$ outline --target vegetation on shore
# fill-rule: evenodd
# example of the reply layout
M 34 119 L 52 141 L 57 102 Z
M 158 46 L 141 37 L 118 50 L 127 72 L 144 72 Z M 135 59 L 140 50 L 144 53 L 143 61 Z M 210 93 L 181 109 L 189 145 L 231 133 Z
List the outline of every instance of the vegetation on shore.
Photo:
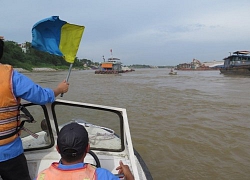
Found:
M 45 52 L 39 51 L 31 47 L 31 43 L 30 42 L 26 42 L 25 44 L 25 48 L 22 49 L 20 45 L 17 43 L 13 41 L 5 41 L 4 50 L 4 54 L 2 58 L 0 63 L 5 64 L 9 64 L 13 66 L 15 68 L 21 68 L 25 70 L 31 71 L 35 68 L 51 68 L 57 70 L 61 70 L 68 69 L 69 67 L 69 63 L 65 61 L 63 57 L 50 54 Z M 73 66 L 76 69 L 95 69 L 99 66 L 99 62 L 94 62 L 90 60 L 86 59 L 78 59 L 76 56 Z M 157 66 L 145 65 L 135 64 L 133 65 L 129 65 L 128 67 L 132 69 L 143 68 L 165 68 L 169 66 Z
M 4 54 L 1 60 L 2 65 L 3 64 L 9 64 L 13 66 L 15 68 L 22 68 L 29 71 L 32 71 L 32 68 L 43 68 L 64 69 L 68 69 L 69 67 L 69 63 L 65 61 L 63 57 L 58 56 L 49 54 L 49 53 L 39 51 L 31 47 L 31 43 L 27 42 L 25 44 L 25 50 L 22 49 L 18 44 L 18 43 L 11 41 L 5 41 L 4 50 Z M 98 63 L 95 63 L 90 60 L 84 59 L 80 59 L 76 58 L 73 65 L 74 68 L 83 69 L 91 68 L 93 66 L 98 66 Z

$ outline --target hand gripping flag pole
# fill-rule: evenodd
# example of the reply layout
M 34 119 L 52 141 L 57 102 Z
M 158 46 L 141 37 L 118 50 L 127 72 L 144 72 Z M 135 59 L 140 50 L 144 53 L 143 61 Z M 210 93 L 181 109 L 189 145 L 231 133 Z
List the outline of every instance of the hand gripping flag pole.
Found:
M 32 31 L 32 47 L 38 50 L 50 53 L 55 55 L 62 56 L 65 60 L 66 61 L 70 63 L 69 71 L 66 79 L 67 83 L 71 72 L 71 71 L 79 46 L 85 27 L 83 26 L 76 25 L 67 23 L 67 22 L 59 19 L 59 16 L 52 16 L 52 17 L 44 19 L 38 22 L 33 26 Z M 63 94 L 61 94 L 62 98 Z

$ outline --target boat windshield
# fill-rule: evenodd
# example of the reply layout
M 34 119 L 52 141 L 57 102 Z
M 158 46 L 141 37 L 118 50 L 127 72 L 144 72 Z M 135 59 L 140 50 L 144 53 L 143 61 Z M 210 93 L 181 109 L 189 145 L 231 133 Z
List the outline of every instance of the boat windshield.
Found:
M 55 141 L 54 140 L 52 130 L 49 119 L 47 110 L 45 106 L 35 105 L 31 103 L 29 103 L 24 105 L 28 111 L 33 117 L 35 121 L 32 123 L 27 123 L 27 121 L 24 125 L 24 129 L 21 132 L 20 136 L 22 140 L 24 149 L 25 151 L 49 148 L 53 146 Z
M 91 149 L 103 151 L 108 151 L 119 152 L 124 150 L 123 125 L 123 119 L 120 111 L 103 108 L 78 104 L 70 103 L 54 102 L 47 110 L 47 106 L 43 106 L 31 104 L 25 105 L 28 110 L 32 115 L 36 121 L 36 123 L 25 123 L 25 128 L 32 132 L 22 131 L 21 137 L 23 142 L 23 146 L 25 151 L 29 151 L 33 150 L 50 148 L 55 145 L 57 135 L 59 131 L 64 125 L 73 121 L 77 122 L 85 126 L 86 130 L 88 131 L 90 144 Z M 53 119 L 49 118 L 50 110 L 52 115 Z M 33 132 L 34 134 L 30 133 Z

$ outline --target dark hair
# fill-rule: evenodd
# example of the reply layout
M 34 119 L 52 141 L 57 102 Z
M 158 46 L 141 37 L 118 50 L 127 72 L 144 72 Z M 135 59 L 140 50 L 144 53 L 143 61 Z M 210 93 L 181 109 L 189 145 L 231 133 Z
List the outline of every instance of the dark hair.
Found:
M 1 59 L 3 55 L 4 42 L 1 38 L 0 40 L 0 59 Z
M 75 151 L 73 150 L 67 150 L 63 153 L 61 153 L 62 160 L 63 158 L 66 162 L 70 163 L 80 160 L 83 156 L 83 155 L 85 152 L 80 153 L 82 152 L 76 154 L 75 156 L 71 156 L 64 154 L 65 152 L 74 154 Z

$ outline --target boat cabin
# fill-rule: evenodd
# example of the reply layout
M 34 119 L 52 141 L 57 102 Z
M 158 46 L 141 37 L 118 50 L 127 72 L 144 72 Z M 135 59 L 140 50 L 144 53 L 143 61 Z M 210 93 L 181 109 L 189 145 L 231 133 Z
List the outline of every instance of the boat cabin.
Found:
M 223 59 L 224 61 L 224 67 L 226 68 L 236 66 L 244 66 L 248 65 L 249 67 L 250 63 L 250 55 L 247 54 L 250 54 L 250 51 L 235 51 L 237 52 L 233 52 L 233 54 Z
M 109 70 L 116 71 L 121 71 L 122 69 L 122 63 L 121 63 L 119 58 L 109 58 L 107 62 L 102 62 L 100 68 L 101 66 L 101 70 L 106 71 L 111 71 Z

